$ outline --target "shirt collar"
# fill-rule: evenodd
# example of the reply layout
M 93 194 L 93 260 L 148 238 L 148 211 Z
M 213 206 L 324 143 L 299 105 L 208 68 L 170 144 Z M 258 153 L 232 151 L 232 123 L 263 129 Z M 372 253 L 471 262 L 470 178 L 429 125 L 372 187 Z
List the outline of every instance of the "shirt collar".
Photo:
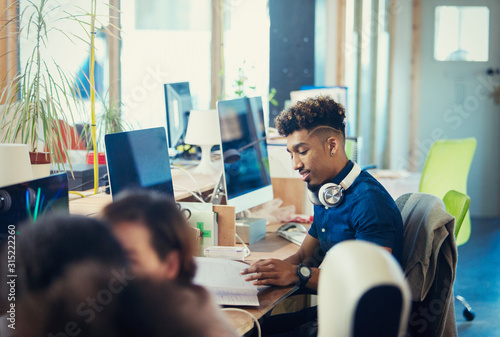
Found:
M 332 182 L 336 184 L 340 184 L 346 176 L 347 176 L 354 166 L 354 163 L 350 160 L 349 160 L 345 167 L 338 173 L 332 181 Z

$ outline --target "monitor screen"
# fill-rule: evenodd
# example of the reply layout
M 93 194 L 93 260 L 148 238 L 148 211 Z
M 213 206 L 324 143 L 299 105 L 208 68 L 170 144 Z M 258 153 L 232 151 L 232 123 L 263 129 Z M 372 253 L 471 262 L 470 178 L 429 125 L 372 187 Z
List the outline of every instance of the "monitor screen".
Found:
M 110 134 L 105 135 L 105 144 L 108 173 L 111 192 L 113 196 L 125 189 L 133 189 L 142 188 L 154 190 L 174 196 L 167 141 L 165 129 L 162 127 L 153 128 Z
M 271 183 L 263 110 L 261 97 L 247 97 L 217 102 L 219 117 L 221 137 L 221 150 L 225 158 L 224 168 L 225 188 L 227 200 L 227 204 L 235 206 L 235 211 L 240 212 L 273 199 L 273 192 Z M 231 160 L 227 160 L 229 155 L 233 156 Z
M 10 230 L 17 231 L 17 226 L 30 218 L 33 222 L 42 214 L 55 212 L 69 215 L 68 180 L 67 173 L 64 172 L 37 179 L 0 188 L 0 243 L 5 240 Z
M 167 132 L 168 142 L 171 148 L 175 148 L 181 143 L 184 138 L 190 111 L 192 109 L 192 101 L 189 86 L 189 82 L 181 82 L 177 83 L 170 83 L 164 84 L 164 89 L 166 110 Z

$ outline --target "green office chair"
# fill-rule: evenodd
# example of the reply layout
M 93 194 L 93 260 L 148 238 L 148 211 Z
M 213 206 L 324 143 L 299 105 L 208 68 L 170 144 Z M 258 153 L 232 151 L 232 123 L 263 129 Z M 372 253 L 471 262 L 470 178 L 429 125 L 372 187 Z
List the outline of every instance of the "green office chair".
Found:
M 444 201 L 446 211 L 450 214 L 455 217 L 455 227 L 454 234 L 456 238 L 459 233 L 466 215 L 469 208 L 470 202 L 470 197 L 467 195 L 454 190 L 449 190 L 443 198 L 443 203 Z M 467 321 L 471 321 L 476 317 L 471 307 L 464 297 L 458 295 L 454 297 L 464 306 L 463 315 Z
M 431 146 L 425 162 L 420 183 L 419 192 L 432 194 L 442 199 L 449 190 L 455 190 L 467 195 L 467 181 L 469 172 L 476 146 L 476 138 L 472 138 L 458 139 L 438 140 Z M 457 245 L 461 245 L 467 242 L 470 236 L 471 228 L 470 217 L 467 212 L 463 221 L 460 232 L 456 240 Z
M 444 195 L 443 200 L 447 212 L 455 217 L 455 229 L 454 233 L 455 237 L 457 237 L 461 228 L 466 215 L 470 205 L 470 197 L 467 195 L 459 192 L 455 190 L 450 190 Z
M 350 160 L 357 162 L 357 154 L 358 150 L 357 139 L 356 137 L 346 137 L 345 142 L 345 151 L 348 158 Z

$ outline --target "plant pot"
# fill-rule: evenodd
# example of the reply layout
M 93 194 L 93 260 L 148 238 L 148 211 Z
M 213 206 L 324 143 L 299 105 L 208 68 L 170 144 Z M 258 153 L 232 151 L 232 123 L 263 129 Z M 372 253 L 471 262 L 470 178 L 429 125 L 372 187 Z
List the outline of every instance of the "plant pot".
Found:
M 103 165 L 107 164 L 106 163 L 106 160 L 105 153 L 101 152 L 98 152 L 98 164 Z M 94 164 L 94 152 L 92 151 L 90 151 L 87 156 L 87 164 Z
M 46 152 L 30 152 L 29 155 L 30 155 L 31 165 L 33 173 L 33 179 L 37 179 L 49 176 L 51 168 L 51 158 L 50 153 Z
M 16 184 L 22 182 L 28 181 L 33 179 L 29 156 L 29 150 L 27 144 L 0 143 L 0 187 Z

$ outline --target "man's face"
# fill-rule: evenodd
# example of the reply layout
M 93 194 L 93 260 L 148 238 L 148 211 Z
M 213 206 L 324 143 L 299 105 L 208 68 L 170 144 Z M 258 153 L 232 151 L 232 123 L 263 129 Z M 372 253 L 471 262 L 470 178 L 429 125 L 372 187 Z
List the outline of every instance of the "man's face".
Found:
M 287 150 L 291 156 L 293 169 L 297 170 L 307 184 L 309 189 L 314 191 L 320 187 L 325 182 L 334 178 L 337 173 L 333 164 L 333 159 L 330 155 L 330 151 L 329 142 L 321 140 L 321 137 L 309 134 L 308 130 L 303 129 L 294 132 L 287 137 Z

